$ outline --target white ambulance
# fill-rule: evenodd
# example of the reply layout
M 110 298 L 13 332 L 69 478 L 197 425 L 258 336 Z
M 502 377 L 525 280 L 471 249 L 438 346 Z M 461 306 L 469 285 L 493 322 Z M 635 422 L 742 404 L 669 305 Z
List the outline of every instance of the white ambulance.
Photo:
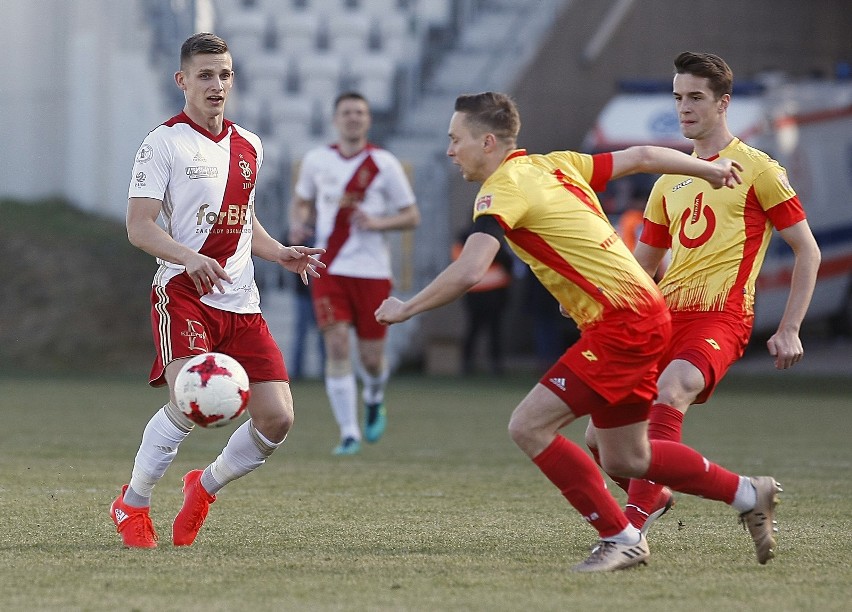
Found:
M 829 323 L 831 331 L 850 333 L 852 329 L 852 80 L 781 82 L 777 77 L 760 83 L 735 87 L 728 115 L 730 131 L 747 143 L 768 153 L 787 169 L 791 183 L 799 195 L 822 253 L 822 261 L 815 293 L 805 321 Z M 681 135 L 669 83 L 630 83 L 604 107 L 583 146 L 588 151 L 613 150 L 636 144 L 659 144 L 691 152 L 691 143 Z M 758 333 L 772 332 L 779 322 L 786 302 L 794 260 L 792 250 L 776 235 L 770 244 L 762 270 L 757 282 L 755 328 Z M 630 176 L 615 183 L 601 199 L 615 217 L 637 203 L 650 189 L 650 184 Z M 627 187 L 617 185 L 632 178 L 633 184 Z

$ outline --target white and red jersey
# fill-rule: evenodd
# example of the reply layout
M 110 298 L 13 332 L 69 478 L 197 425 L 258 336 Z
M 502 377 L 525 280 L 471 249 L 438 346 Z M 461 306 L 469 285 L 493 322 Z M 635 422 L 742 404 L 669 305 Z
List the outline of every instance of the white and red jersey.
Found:
M 308 152 L 303 161 L 295 189 L 296 196 L 314 202 L 316 209 L 316 246 L 328 250 L 322 257 L 329 274 L 361 278 L 390 279 L 392 275 L 389 247 L 383 232 L 362 230 L 351 223 L 351 214 L 356 208 L 370 216 L 391 215 L 415 203 L 415 196 L 400 162 L 388 151 L 368 144 L 363 150 L 351 157 L 343 157 L 336 145 L 321 147 Z
M 194 250 L 217 260 L 233 281 L 222 281 L 225 293 L 214 292 L 201 297 L 202 302 L 216 308 L 237 313 L 260 313 L 260 297 L 254 278 L 254 268 L 251 256 L 252 226 L 256 178 L 263 156 L 261 141 L 258 136 L 225 119 L 222 134 L 214 136 L 182 112 L 150 132 L 137 152 L 133 169 L 133 177 L 129 187 L 129 197 L 153 198 L 162 201 L 161 215 L 167 232 L 176 241 Z M 157 259 L 160 266 L 152 285 L 161 287 L 184 272 L 183 266 Z

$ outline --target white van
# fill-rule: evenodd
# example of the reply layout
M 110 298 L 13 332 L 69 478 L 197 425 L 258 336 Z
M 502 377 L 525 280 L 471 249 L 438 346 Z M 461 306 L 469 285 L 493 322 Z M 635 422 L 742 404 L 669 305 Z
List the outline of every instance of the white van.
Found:
M 728 114 L 730 131 L 747 143 L 768 153 L 786 168 L 792 185 L 799 195 L 822 253 L 822 260 L 815 292 L 806 321 L 828 321 L 835 332 L 852 332 L 852 81 L 824 81 L 780 82 L 735 86 Z M 681 135 L 670 84 L 634 83 L 607 103 L 586 139 L 584 149 L 592 152 L 617 149 L 638 144 L 657 144 L 692 152 L 691 142 Z M 791 249 L 776 236 L 770 244 L 756 287 L 755 328 L 757 332 L 773 331 L 781 318 L 787 297 L 794 259 Z M 650 184 L 630 176 L 615 182 L 601 199 L 615 217 L 632 206 L 650 190 Z M 627 188 L 617 183 L 633 180 Z

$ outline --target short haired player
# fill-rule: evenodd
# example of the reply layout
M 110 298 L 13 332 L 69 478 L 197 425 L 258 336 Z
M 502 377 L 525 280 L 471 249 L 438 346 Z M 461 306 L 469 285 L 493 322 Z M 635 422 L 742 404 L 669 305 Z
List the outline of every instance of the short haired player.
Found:
M 373 315 L 376 307 L 390 294 L 392 282 L 392 264 L 387 232 L 415 228 L 421 219 L 414 194 L 401 164 L 392 153 L 369 142 L 368 135 L 371 125 L 371 113 L 367 99 L 356 91 L 346 91 L 335 98 L 333 121 L 338 137 L 333 144 L 316 148 L 307 153 L 300 167 L 290 211 L 291 228 L 290 239 L 299 242 L 315 231 L 316 246 L 327 249 L 321 258 L 328 268 L 311 290 L 317 323 L 323 336 L 326 356 L 324 378 L 327 396 L 339 428 L 339 441 L 332 454 L 345 456 L 360 452 L 362 437 L 371 443 L 377 442 L 385 431 L 387 416 L 385 393 L 389 375 L 385 352 L 386 327 L 377 324 Z M 365 409 L 363 432 L 358 420 L 357 376 L 363 383 L 362 394 Z M 351 355 L 350 334 L 356 337 L 360 368 L 354 368 Z
M 264 157 L 259 137 L 224 118 L 224 110 L 234 79 L 231 55 L 224 40 L 210 33 L 199 33 L 186 40 L 181 48 L 180 69 L 175 75 L 176 85 L 185 93 L 184 111 L 150 132 L 137 152 L 129 192 L 126 224 L 130 243 L 157 258 L 160 265 L 153 279 L 151 317 L 156 357 L 149 379 L 153 386 L 169 386 L 169 401 L 147 422 L 135 460 L 130 481 L 110 506 L 110 514 L 126 547 L 154 548 L 159 540 L 149 513 L 152 491 L 176 456 L 180 444 L 193 429 L 193 423 L 175 406 L 174 381 L 185 359 L 209 351 L 225 352 L 243 365 L 250 378 L 251 396 L 246 410 L 251 417 L 234 431 L 220 455 L 203 470 L 192 470 L 183 477 L 184 504 L 173 522 L 173 544 L 192 545 L 218 492 L 226 484 L 258 468 L 282 444 L 293 422 L 293 404 L 285 363 L 261 313 L 259 293 L 254 280 L 252 255 L 275 263 L 302 276 L 303 283 L 325 266 L 315 258 L 323 249 L 284 246 L 269 235 L 254 214 L 256 178 Z
M 695 157 L 710 160 L 723 157 L 737 161 L 741 168 L 742 183 L 729 190 L 712 190 L 704 183 L 679 174 L 666 174 L 655 183 L 644 213 L 644 228 L 633 253 L 641 266 L 653 277 L 669 250 L 672 259 L 658 285 L 672 314 L 673 341 L 660 362 L 659 394 L 650 411 L 649 438 L 680 441 L 684 416 L 690 405 L 706 402 L 732 364 L 743 355 L 753 329 L 755 284 L 774 228 L 791 248 L 795 258 L 788 299 L 777 329 L 766 344 L 777 369 L 789 369 L 804 357 L 799 331 L 811 300 L 820 261 L 820 251 L 807 222 L 804 209 L 787 178 L 786 170 L 769 156 L 737 139 L 727 127 L 727 110 L 732 98 L 733 73 L 724 60 L 715 54 L 683 52 L 674 61 L 673 95 L 682 133 L 693 142 Z M 645 530 L 672 505 L 671 491 L 649 481 L 615 481 L 628 491 L 627 514 L 634 525 Z M 593 453 L 597 452 L 595 424 L 589 423 L 586 440 Z
M 667 148 L 639 147 L 592 156 L 565 150 L 534 156 L 515 146 L 521 122 L 513 101 L 504 94 L 489 92 L 458 97 L 449 127 L 448 153 L 466 180 L 482 183 L 472 210 L 475 226 L 460 255 L 426 287 L 406 302 L 390 297 L 376 311 L 377 320 L 390 325 L 457 299 L 482 277 L 499 250 L 501 235 L 579 326 L 581 335 L 516 407 L 509 423 L 509 435 L 598 533 L 600 540 L 588 558 L 573 568 L 581 572 L 610 571 L 645 563 L 650 554 L 645 536 L 631 524 L 609 491 L 595 462 L 579 446 L 560 435 L 558 431 L 582 415 L 590 415 L 598 428 L 600 456 L 606 471 L 625 477 L 647 477 L 682 491 L 731 504 L 746 518 L 762 564 L 774 548 L 771 523 L 778 487 L 772 477 L 747 478 L 728 471 L 681 443 L 647 439 L 647 414 L 656 392 L 657 363 L 667 347 L 671 332 L 670 317 L 660 291 L 630 253 L 608 221 L 595 194 L 608 180 L 637 172 L 674 172 L 692 175 L 713 188 L 732 187 L 738 182 L 737 163 L 723 158 L 710 163 Z M 767 515 L 770 521 L 752 518 Z

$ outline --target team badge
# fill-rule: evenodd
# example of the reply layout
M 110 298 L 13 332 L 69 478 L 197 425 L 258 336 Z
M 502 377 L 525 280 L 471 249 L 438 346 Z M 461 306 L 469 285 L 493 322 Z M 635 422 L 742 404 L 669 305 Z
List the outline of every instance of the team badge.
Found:
M 252 170 L 250 165 L 246 160 L 241 160 L 239 163 L 240 170 L 243 177 L 246 181 L 250 180 L 252 176 Z
M 779 181 L 786 190 L 793 191 L 787 175 L 786 171 L 780 171 L 778 177 Z
M 475 208 L 476 211 L 482 211 L 486 210 L 490 208 L 492 203 L 492 195 L 487 194 L 482 196 L 476 201 Z
M 153 156 L 153 149 L 149 144 L 145 143 L 140 148 L 137 153 L 136 158 L 136 163 L 145 163 L 151 160 Z

